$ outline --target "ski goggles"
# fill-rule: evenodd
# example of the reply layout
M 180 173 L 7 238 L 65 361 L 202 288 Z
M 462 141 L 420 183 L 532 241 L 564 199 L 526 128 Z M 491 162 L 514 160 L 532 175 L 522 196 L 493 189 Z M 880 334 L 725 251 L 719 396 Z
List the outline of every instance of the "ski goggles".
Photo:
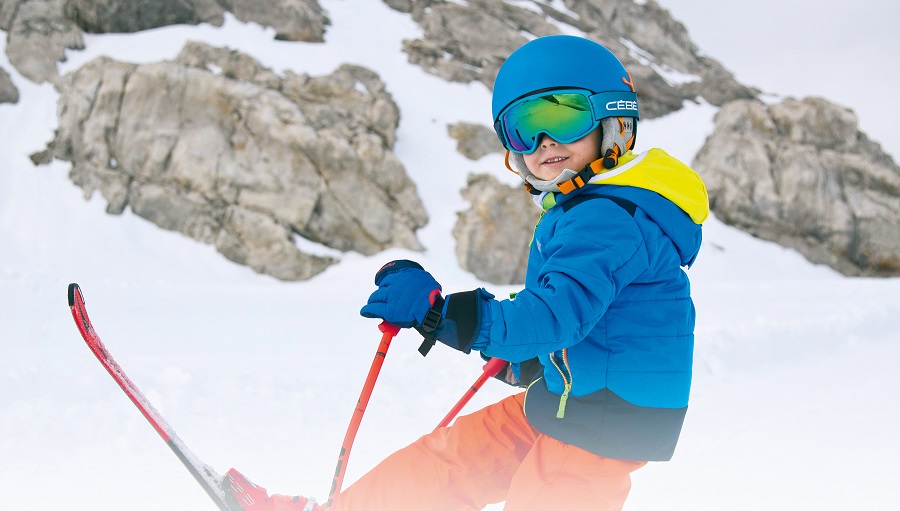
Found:
M 618 91 L 595 93 L 582 89 L 558 89 L 536 93 L 522 98 L 510 104 L 501 111 L 494 124 L 495 131 L 504 147 L 513 152 L 523 154 L 531 154 L 536 150 L 541 133 L 546 134 L 558 142 L 564 144 L 571 143 L 583 137 L 598 127 L 602 118 L 624 116 L 638 118 L 637 95 L 633 92 Z

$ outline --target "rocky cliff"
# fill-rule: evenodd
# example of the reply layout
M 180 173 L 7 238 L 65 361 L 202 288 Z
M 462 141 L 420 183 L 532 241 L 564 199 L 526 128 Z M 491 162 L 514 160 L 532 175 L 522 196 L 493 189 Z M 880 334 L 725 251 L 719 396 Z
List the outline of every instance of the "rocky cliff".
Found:
M 331 258 L 305 254 L 295 246 L 295 235 L 338 250 L 372 254 L 391 246 L 420 249 L 414 231 L 426 223 L 427 215 L 410 179 L 392 150 L 400 112 L 378 77 L 362 67 L 344 65 L 329 76 L 277 75 L 246 55 L 201 44 L 189 44 L 174 62 L 134 65 L 101 58 L 66 76 L 60 83 L 59 131 L 45 153 L 34 156 L 38 162 L 56 158 L 72 162 L 71 179 L 89 195 L 98 190 L 108 202 L 108 211 L 116 215 L 127 208 L 162 227 L 213 245 L 229 259 L 284 280 L 307 279 L 336 261 Z
M 886 153 L 860 131 L 854 113 L 819 98 L 806 98 L 801 100 L 791 99 L 770 106 L 755 100 L 731 102 L 723 106 L 715 117 L 715 130 L 696 157 L 694 164 L 709 187 L 711 205 L 718 218 L 762 238 L 795 249 L 813 262 L 826 264 L 847 275 L 900 276 L 900 169 Z
M 135 66 L 102 58 L 63 78 L 56 70 L 66 51 L 84 47 L 84 33 L 130 32 L 173 24 L 222 24 L 226 14 L 274 28 L 276 39 L 323 42 L 331 21 L 316 0 L 0 0 L 0 26 L 7 34 L 6 54 L 18 73 L 34 82 L 50 81 L 60 90 L 58 135 L 35 161 L 57 158 L 72 162 L 71 178 L 89 194 L 98 190 L 109 202 L 109 212 L 118 213 L 128 207 L 153 222 L 215 246 L 229 258 L 283 279 L 306 279 L 335 261 L 296 250 L 295 235 L 338 249 L 370 254 L 391 246 L 421 248 L 414 232 L 428 220 L 414 187 L 393 150 L 400 113 L 378 75 L 357 66 L 344 66 L 330 76 L 278 75 L 244 54 L 192 44 L 174 61 Z M 820 99 L 787 100 L 770 106 L 759 101 L 760 91 L 736 81 L 726 67 L 701 53 L 683 26 L 653 0 L 521 0 L 383 0 L 392 9 L 407 14 L 423 29 L 420 37 L 402 42 L 408 62 L 446 80 L 490 86 L 505 57 L 529 38 L 558 33 L 582 33 L 606 45 L 622 59 L 634 78 L 644 120 L 666 115 L 693 101 L 720 106 L 714 131 L 693 163 L 709 183 L 715 216 L 752 234 L 798 250 L 812 261 L 827 264 L 848 275 L 898 276 L 898 166 L 859 130 L 853 113 Z M 535 213 L 526 193 L 474 175 L 463 195 L 472 203 L 454 228 L 461 265 L 487 281 L 508 283 L 519 280 Z M 458 148 L 473 160 L 500 149 L 490 127 L 462 122 L 447 125 L 447 136 L 462 141 Z M 506 224 L 510 237 L 498 238 L 496 223 L 511 217 L 532 219 L 518 227 Z M 0 72 L 0 101 L 14 101 L 17 93 Z M 472 193 L 474 184 L 489 192 Z
M 133 32 L 170 25 L 207 23 L 217 26 L 223 25 L 225 13 L 231 13 L 239 20 L 275 28 L 278 40 L 321 42 L 329 21 L 316 0 L 17 0 L 0 0 L 0 28 L 7 33 L 6 52 L 10 61 L 23 76 L 35 82 L 55 82 L 59 79 L 57 63 L 65 61 L 65 50 L 84 49 L 83 33 L 104 33 Z

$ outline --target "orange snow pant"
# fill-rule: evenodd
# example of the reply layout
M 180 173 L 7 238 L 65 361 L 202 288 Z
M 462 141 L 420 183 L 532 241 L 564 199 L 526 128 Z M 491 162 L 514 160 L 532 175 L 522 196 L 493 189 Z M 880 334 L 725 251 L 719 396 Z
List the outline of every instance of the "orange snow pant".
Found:
M 439 429 L 391 455 L 339 495 L 331 508 L 336 511 L 457 511 L 480 510 L 487 505 L 505 501 L 504 511 L 620 511 L 631 487 L 630 473 L 647 463 L 640 461 L 628 461 L 605 458 L 541 434 L 529 425 L 523 411 L 524 393 L 509 397 L 472 414 L 461 417 L 450 427 Z

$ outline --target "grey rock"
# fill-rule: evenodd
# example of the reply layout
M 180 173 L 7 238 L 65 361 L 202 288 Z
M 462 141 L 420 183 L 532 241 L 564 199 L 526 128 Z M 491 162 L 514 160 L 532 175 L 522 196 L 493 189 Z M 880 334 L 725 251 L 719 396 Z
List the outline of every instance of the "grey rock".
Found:
M 0 67 L 0 103 L 17 103 L 19 100 L 19 92 L 8 73 L 4 68 Z
M 463 197 L 470 201 L 471 207 L 467 210 L 459 213 L 453 233 L 457 243 L 456 251 L 461 267 L 483 280 L 496 284 L 519 284 L 524 283 L 530 239 L 535 225 L 540 217 L 540 210 L 522 186 L 512 187 L 500 183 L 495 177 L 485 174 L 469 174 L 467 186 L 462 192 Z
M 377 74 L 362 67 L 343 65 L 330 76 L 289 75 L 282 78 L 241 53 L 194 43 L 187 45 L 175 61 L 133 66 L 101 57 L 61 80 L 58 133 L 47 149 L 54 157 L 72 162 L 71 179 L 85 191 L 86 197 L 98 190 L 108 202 L 107 210 L 116 215 L 129 206 L 135 213 L 165 228 L 213 245 L 228 258 L 283 280 L 307 279 L 335 262 L 334 258 L 302 254 L 293 242 L 295 234 L 337 250 L 372 254 L 392 246 L 421 250 L 414 231 L 427 222 L 427 215 L 412 182 L 392 150 L 400 113 Z M 34 161 L 47 161 L 48 154 L 36 154 Z
M 316 0 L 219 0 L 220 3 L 238 19 L 245 22 L 253 22 L 266 26 L 273 27 L 276 31 L 275 38 L 279 40 L 313 42 L 323 42 L 326 27 L 331 23 Z
M 488 154 L 505 151 L 503 147 L 500 143 L 494 131 L 491 129 L 479 124 L 462 122 L 455 124 L 448 125 L 448 134 L 458 142 L 456 150 L 471 160 L 477 160 Z
M 177 24 L 192 24 L 209 23 L 215 26 L 220 26 L 224 23 L 223 8 L 211 1 L 169 0 L 147 0 L 133 1 L 111 0 L 65 0 L 62 13 L 86 33 L 128 33 Z
M 65 49 L 84 49 L 82 32 L 74 22 L 63 15 L 63 7 L 65 0 L 5 0 L 0 9 L 0 27 L 7 32 L 6 53 L 11 64 L 26 78 L 35 82 L 56 82 L 59 76 L 56 66 L 58 62 L 65 62 Z
M 528 40 L 525 34 L 535 37 L 563 33 L 563 28 L 574 28 L 606 46 L 620 58 L 631 73 L 640 99 L 642 118 L 655 118 L 680 109 L 685 101 L 697 101 L 701 98 L 716 106 L 731 100 L 755 98 L 759 91 L 742 85 L 718 62 L 700 54 L 683 25 L 672 18 L 670 13 L 651 0 L 641 4 L 628 0 L 565 0 L 565 10 L 555 9 L 552 4 L 537 1 L 507 2 L 500 0 L 471 0 L 464 5 L 438 0 L 394 0 L 386 3 L 398 11 L 411 13 L 414 20 L 422 26 L 424 34 L 421 39 L 404 41 L 404 49 L 411 63 L 448 80 L 467 83 L 477 81 L 492 89 L 497 71 L 509 54 Z
M 693 165 L 704 178 L 709 189 L 712 208 L 718 218 L 759 237 L 797 250 L 812 262 L 826 264 L 846 275 L 900 276 L 900 169 L 882 149 L 859 131 L 856 116 L 851 111 L 819 98 L 806 98 L 801 100 L 791 99 L 769 106 L 757 101 L 737 101 L 724 105 L 716 115 L 714 131 L 696 157 Z
M 474 1 L 464 5 L 426 0 L 413 0 L 412 5 L 413 18 L 423 27 L 424 39 L 404 41 L 403 48 L 409 57 L 409 61 L 438 76 L 451 81 L 467 83 L 477 80 L 491 88 L 498 70 L 509 54 L 528 40 L 520 33 L 520 29 L 536 32 L 542 35 L 558 33 L 555 27 L 535 12 L 510 5 L 502 1 Z
M 64 14 L 86 32 L 93 33 L 137 32 L 141 30 L 177 24 L 192 24 L 209 23 L 216 26 L 222 26 L 225 12 L 231 12 L 240 21 L 257 23 L 275 28 L 277 39 L 295 41 L 322 42 L 328 20 L 321 8 L 315 0 L 142 0 L 138 2 L 123 0 L 65 0 Z
M 83 33 L 127 33 L 176 24 L 193 24 L 208 23 L 218 27 L 224 23 L 224 14 L 231 11 L 240 21 L 257 23 L 275 28 L 277 39 L 294 41 L 323 42 L 326 27 L 330 22 L 316 0 L 19 0 L 4 0 L 0 5 L 0 27 L 8 33 L 6 51 L 11 63 L 23 76 L 35 82 L 58 82 L 57 63 L 65 61 L 65 49 L 84 49 Z

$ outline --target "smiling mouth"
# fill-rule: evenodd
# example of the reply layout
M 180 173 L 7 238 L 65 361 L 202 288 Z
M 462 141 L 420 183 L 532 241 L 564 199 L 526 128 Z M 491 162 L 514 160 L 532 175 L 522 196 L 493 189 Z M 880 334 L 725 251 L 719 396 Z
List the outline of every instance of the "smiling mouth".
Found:
M 567 158 L 565 157 L 553 157 L 555 158 L 550 158 L 544 161 L 543 164 L 552 164 L 561 162 L 567 160 Z

